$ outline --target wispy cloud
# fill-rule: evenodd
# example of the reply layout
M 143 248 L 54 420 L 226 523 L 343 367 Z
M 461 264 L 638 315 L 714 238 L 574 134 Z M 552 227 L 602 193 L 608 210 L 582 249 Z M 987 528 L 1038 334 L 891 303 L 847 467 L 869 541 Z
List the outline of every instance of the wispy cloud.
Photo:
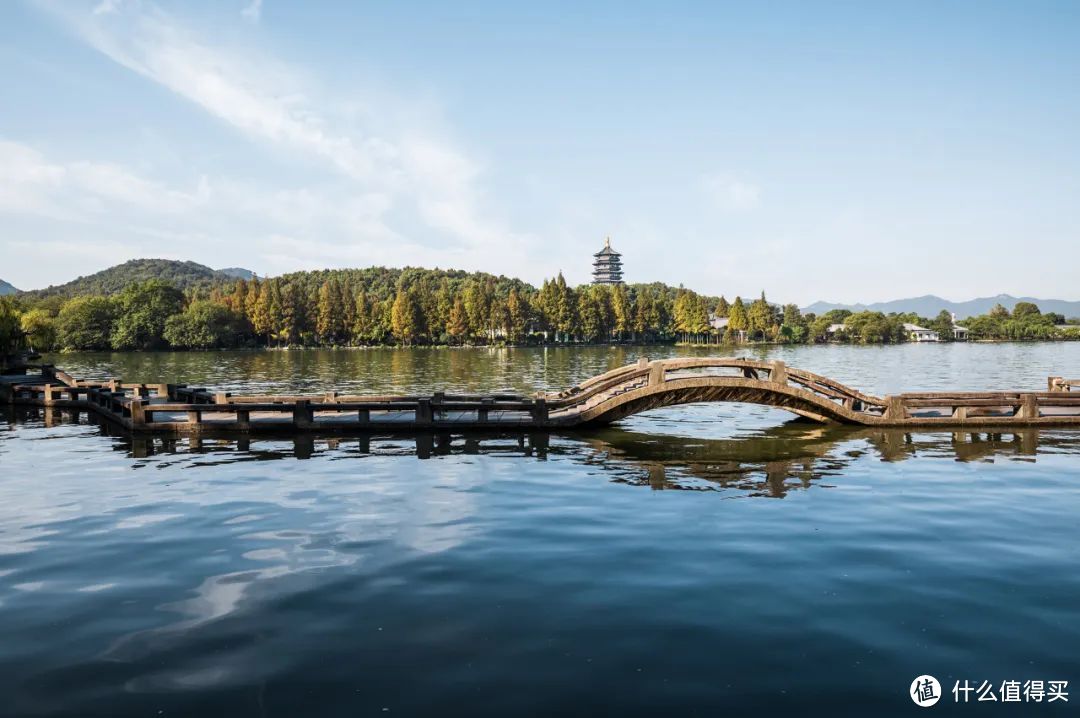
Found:
M 54 219 L 76 219 L 85 221 L 108 205 L 114 209 L 119 205 L 149 210 L 157 214 L 172 214 L 189 211 L 205 201 L 207 189 L 203 182 L 191 192 L 178 191 L 142 177 L 121 166 L 111 163 L 80 160 L 67 162 L 51 160 L 34 148 L 24 144 L 0 139 L 0 212 L 43 215 Z
M 140 256 L 195 258 L 213 264 L 242 264 L 263 274 L 333 266 L 400 265 L 457 267 L 479 260 L 474 247 L 447 243 L 425 244 L 394 228 L 387 215 L 393 208 L 393 197 L 374 191 L 360 193 L 349 184 L 314 187 L 271 188 L 248 181 L 202 176 L 185 187 L 176 187 L 144 176 L 135 169 L 108 162 L 50 156 L 29 145 L 0 138 L 0 216 L 37 218 L 78 228 L 51 241 L 35 236 L 22 238 L 10 231 L 0 244 L 29 257 L 48 257 L 52 263 L 110 257 L 113 263 Z M 487 230 L 468 226 L 468 215 L 452 204 L 424 209 L 431 223 L 479 233 Z M 499 255 L 497 263 L 514 259 Z
M 47 6 L 87 44 L 120 65 L 184 98 L 227 125 L 262 151 L 309 168 L 315 163 L 326 175 L 326 181 L 307 188 L 287 188 L 246 184 L 220 179 L 208 182 L 205 196 L 156 187 L 152 181 L 121 173 L 101 162 L 78 171 L 67 163 L 52 164 L 38 156 L 37 173 L 60 172 L 69 191 L 75 174 L 98 173 L 103 186 L 116 190 L 107 198 L 120 203 L 127 192 L 147 201 L 156 190 L 165 212 L 185 198 L 205 201 L 204 211 L 225 210 L 218 198 L 233 192 L 232 200 L 243 206 L 256 206 L 281 222 L 279 235 L 295 237 L 296 223 L 281 208 L 299 204 L 298 216 L 311 218 L 316 227 L 335 230 L 319 241 L 338 241 L 358 263 L 383 255 L 390 263 L 401 264 L 380 250 L 379 242 L 412 237 L 415 245 L 440 246 L 440 254 L 467 268 L 496 269 L 502 260 L 515 270 L 527 267 L 528 250 L 535 245 L 528 236 L 510 231 L 486 206 L 482 185 L 483 165 L 440 132 L 408 130 L 381 131 L 375 122 L 364 128 L 355 120 L 377 112 L 356 112 L 354 98 L 335 106 L 334 92 L 320 98 L 319 85 L 300 69 L 258 53 L 213 44 L 187 30 L 181 21 L 152 4 L 107 0 L 92 11 L 75 11 L 68 5 Z M 244 19 L 257 20 L 262 4 L 257 0 L 243 9 Z M 38 200 L 44 202 L 56 192 L 39 192 Z M 93 197 L 88 186 L 78 192 Z

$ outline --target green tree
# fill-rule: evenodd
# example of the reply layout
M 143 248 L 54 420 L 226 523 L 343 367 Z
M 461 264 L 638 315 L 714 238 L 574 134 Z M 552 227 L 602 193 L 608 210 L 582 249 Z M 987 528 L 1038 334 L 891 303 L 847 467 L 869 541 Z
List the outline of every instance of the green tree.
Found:
M 360 291 L 357 296 L 355 302 L 355 318 L 352 330 L 353 336 L 356 340 L 362 343 L 373 339 L 372 330 L 371 303 L 366 292 Z
M 170 316 L 165 323 L 164 337 L 173 347 L 195 349 L 231 348 L 243 344 L 246 333 L 244 316 L 225 305 L 207 300 L 195 300 L 183 312 Z
M 1038 316 L 1042 313 L 1036 304 L 1029 302 L 1017 302 L 1012 311 L 1012 317 L 1015 319 L 1027 319 Z
M 304 309 L 302 296 L 297 286 L 290 281 L 279 290 L 280 304 L 277 327 L 275 332 L 280 340 L 287 345 L 299 344 L 304 323 Z
M 746 309 L 741 296 L 737 296 L 730 309 L 728 329 L 729 339 L 734 340 L 738 339 L 739 335 L 738 333 L 748 331 L 749 326 L 749 322 Z
M 22 344 L 23 332 L 21 328 L 21 310 L 16 300 L 8 296 L 0 296 L 0 361 L 2 361 L 5 355 L 16 350 Z
M 614 314 L 611 308 L 607 285 L 591 285 L 577 292 L 577 307 L 576 314 L 578 322 L 578 330 L 586 341 L 595 341 L 607 338 L 610 334 L 614 319 Z
M 102 350 L 110 348 L 110 341 L 118 310 L 117 302 L 109 298 L 97 296 L 83 296 L 73 298 L 64 304 L 57 318 L 57 343 L 61 348 L 71 350 Z
M 267 309 L 268 317 L 269 332 L 279 343 L 284 340 L 286 344 L 288 340 L 283 337 L 284 321 L 284 305 L 280 278 L 275 278 L 269 281 L 270 290 L 269 293 L 269 304 Z
M 611 303 L 614 319 L 614 323 L 615 339 L 622 340 L 627 332 L 631 331 L 633 320 L 632 309 L 629 296 L 626 287 L 622 284 L 615 285 L 611 298 Z
M 880 312 L 864 311 L 851 314 L 844 319 L 846 337 L 853 341 L 864 344 L 891 343 L 902 341 L 904 336 L 902 318 L 894 315 L 889 317 Z
M 446 326 L 447 333 L 451 338 L 459 343 L 467 341 L 470 332 L 468 315 L 462 296 L 456 297 L 452 306 Z
M 26 334 L 32 346 L 39 351 L 50 351 L 56 347 L 57 331 L 55 318 L 44 308 L 36 307 L 22 314 L 20 323 L 22 332 Z
M 476 281 L 470 281 L 466 286 L 464 294 L 464 304 L 467 314 L 469 330 L 467 334 L 471 337 L 478 337 L 484 335 L 487 331 L 491 313 L 491 299 L 483 283 Z
M 554 327 L 557 333 L 561 333 L 565 339 L 569 340 L 577 331 L 579 322 L 576 310 L 577 306 L 576 292 L 568 286 L 561 272 L 559 272 L 555 281 L 555 302 Z
M 953 322 L 951 313 L 945 310 L 941 310 L 935 319 L 931 322 L 929 327 L 937 333 L 941 341 L 950 341 L 954 340 Z
M 747 312 L 747 318 L 748 330 L 751 338 L 765 338 L 767 333 L 775 323 L 775 314 L 771 305 L 769 304 L 763 291 L 759 299 L 752 302 Z
M 521 342 L 525 336 L 529 319 L 529 304 L 519 293 L 516 288 L 512 288 L 507 298 L 506 306 L 508 322 L 508 337 L 513 343 Z
M 786 304 L 783 308 L 783 324 L 789 326 L 793 327 L 804 326 L 804 321 L 801 312 L 796 304 Z
M 181 291 L 161 280 L 149 280 L 128 286 L 119 296 L 119 313 L 110 338 L 111 347 L 118 350 L 144 350 L 162 348 L 166 343 L 163 336 L 166 321 L 169 317 L 182 311 L 184 306 L 184 296 Z
M 320 342 L 324 344 L 338 344 L 344 334 L 343 315 L 343 308 L 341 304 L 341 292 L 336 282 L 324 281 L 320 287 L 318 297 L 316 329 Z
M 454 305 L 455 299 L 451 283 L 449 277 L 442 277 L 435 298 L 434 315 L 429 318 L 429 324 L 432 329 L 432 334 L 436 333 L 436 328 L 440 328 L 445 334 L 450 319 L 450 315 Z
M 721 318 L 725 318 L 729 316 L 730 310 L 730 306 L 725 297 L 722 294 L 714 309 L 715 316 Z

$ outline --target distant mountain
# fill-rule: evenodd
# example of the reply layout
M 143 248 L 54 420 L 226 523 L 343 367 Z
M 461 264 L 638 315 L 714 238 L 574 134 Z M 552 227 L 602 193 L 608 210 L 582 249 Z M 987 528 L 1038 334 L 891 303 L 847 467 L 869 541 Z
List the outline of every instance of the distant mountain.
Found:
M 912 312 L 925 317 L 933 317 L 943 310 L 955 313 L 959 319 L 986 314 L 998 303 L 1011 311 L 1017 302 L 1030 302 L 1036 304 L 1042 311 L 1062 314 L 1067 318 L 1080 317 L 1080 301 L 1072 301 L 1026 297 L 1015 297 L 1005 294 L 992 297 L 979 298 L 961 302 L 956 302 L 932 295 L 867 304 L 841 304 L 818 301 L 804 308 L 803 312 L 812 312 L 819 315 L 834 309 L 847 309 L 853 311 L 879 311 L 883 313 L 905 313 Z
M 217 270 L 216 271 L 221 274 L 238 279 L 250 280 L 256 277 L 255 273 L 247 269 L 236 267 L 230 267 Z
M 3 280 L 0 280 L 0 296 L 12 294 L 16 294 L 19 290 L 9 283 Z
M 68 297 L 87 294 L 108 295 L 119 293 L 131 283 L 155 279 L 163 280 L 182 290 L 233 281 L 234 276 L 194 262 L 162 259 L 135 259 L 69 282 L 39 290 L 24 292 L 29 296 L 41 297 L 54 296 Z

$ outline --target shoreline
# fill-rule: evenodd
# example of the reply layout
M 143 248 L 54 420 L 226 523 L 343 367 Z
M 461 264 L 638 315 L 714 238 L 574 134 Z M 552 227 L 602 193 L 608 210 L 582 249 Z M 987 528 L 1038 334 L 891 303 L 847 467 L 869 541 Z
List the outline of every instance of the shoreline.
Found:
M 780 347 L 831 347 L 840 346 L 863 347 L 895 347 L 911 345 L 1016 344 L 1068 344 L 1078 339 L 980 339 L 961 341 L 926 342 L 868 343 L 847 342 L 793 343 L 762 341 L 731 343 L 642 342 L 599 343 L 501 344 L 466 344 L 462 345 L 434 344 L 397 345 L 393 344 L 308 346 L 300 345 L 272 347 L 233 347 L 200 349 L 172 348 L 128 350 L 100 349 L 58 350 L 45 351 L 44 354 L 61 355 L 88 353 L 126 354 L 206 353 L 213 352 L 279 352 L 325 350 L 342 351 L 397 350 L 405 349 L 410 350 L 543 349 L 577 349 L 635 347 L 669 347 L 699 349 L 708 348 L 734 349 L 741 348 Z

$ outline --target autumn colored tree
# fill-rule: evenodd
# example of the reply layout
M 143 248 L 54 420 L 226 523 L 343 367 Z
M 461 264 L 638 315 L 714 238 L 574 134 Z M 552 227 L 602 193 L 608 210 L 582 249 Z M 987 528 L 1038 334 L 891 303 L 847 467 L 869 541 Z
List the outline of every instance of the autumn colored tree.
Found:
M 411 345 L 418 338 L 420 326 L 418 304 L 410 289 L 402 288 L 398 291 L 392 306 L 391 317 L 392 332 L 399 342 L 406 345 Z

